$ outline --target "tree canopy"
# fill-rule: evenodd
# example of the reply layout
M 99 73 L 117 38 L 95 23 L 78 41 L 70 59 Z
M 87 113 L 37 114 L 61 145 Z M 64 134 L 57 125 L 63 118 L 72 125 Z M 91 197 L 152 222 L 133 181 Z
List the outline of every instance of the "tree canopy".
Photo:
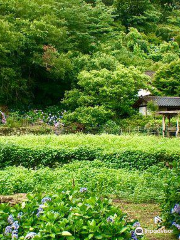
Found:
M 0 104 L 11 106 L 47 106 L 57 104 L 64 106 L 71 119 L 83 122 L 83 116 L 90 113 L 94 116 L 106 116 L 110 119 L 131 114 L 133 101 L 136 99 L 138 88 L 152 89 L 162 95 L 178 96 L 180 91 L 179 82 L 180 28 L 180 8 L 179 1 L 173 0 L 86 0 L 30 0 L 0 0 Z M 143 74 L 148 70 L 155 71 L 156 75 L 154 81 Z M 93 116 L 90 122 L 95 121 Z

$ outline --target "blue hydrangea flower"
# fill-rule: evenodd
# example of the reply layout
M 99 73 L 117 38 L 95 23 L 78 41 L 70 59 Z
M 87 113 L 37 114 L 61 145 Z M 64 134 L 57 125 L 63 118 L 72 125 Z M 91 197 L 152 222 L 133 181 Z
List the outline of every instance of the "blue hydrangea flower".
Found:
M 131 231 L 131 239 L 134 240 L 138 240 L 138 239 L 134 231 Z
M 12 225 L 14 221 L 14 219 L 12 215 L 13 214 L 9 215 L 8 219 L 8 223 Z
M 107 222 L 112 222 L 113 224 L 114 221 L 112 217 L 108 217 L 107 220 Z
M 81 193 L 87 192 L 87 188 L 81 188 L 80 190 L 80 194 Z
M 12 239 L 18 239 L 18 230 L 13 230 L 12 233 Z
M 43 204 L 49 201 L 51 201 L 53 200 L 49 197 L 44 197 L 41 202 Z
M 28 233 L 25 237 L 25 239 L 30 239 L 34 238 L 37 234 L 35 232 L 32 232 Z
M 179 204 L 175 204 L 174 208 L 173 209 L 174 212 L 180 214 L 180 205 Z
M 39 206 L 36 216 L 39 217 L 41 213 L 42 214 L 44 212 L 44 208 L 43 210 L 44 205 L 39 205 Z
M 11 226 L 7 226 L 5 229 L 5 230 L 4 234 L 6 235 L 10 235 L 8 234 L 12 233 L 12 227 Z
M 15 230 L 18 230 L 19 228 L 19 226 L 18 221 L 15 221 L 12 225 L 11 227 Z

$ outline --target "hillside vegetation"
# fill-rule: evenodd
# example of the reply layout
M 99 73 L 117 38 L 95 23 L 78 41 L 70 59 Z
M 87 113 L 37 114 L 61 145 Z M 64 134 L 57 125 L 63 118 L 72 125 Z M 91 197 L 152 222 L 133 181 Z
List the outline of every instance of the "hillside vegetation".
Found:
M 65 123 L 74 122 L 89 126 L 102 124 L 109 119 L 115 119 L 119 116 L 128 116 L 132 114 L 132 105 L 136 97 L 138 89 L 143 88 L 150 89 L 152 93 L 178 96 L 180 87 L 180 63 L 179 59 L 180 31 L 180 5 L 178 0 L 103 0 L 82 1 L 78 0 L 31 0 L 14 0 L 0 0 L 0 104 L 19 107 L 42 106 L 61 104 L 67 112 L 64 117 Z M 156 71 L 154 80 L 144 74 L 147 70 Z

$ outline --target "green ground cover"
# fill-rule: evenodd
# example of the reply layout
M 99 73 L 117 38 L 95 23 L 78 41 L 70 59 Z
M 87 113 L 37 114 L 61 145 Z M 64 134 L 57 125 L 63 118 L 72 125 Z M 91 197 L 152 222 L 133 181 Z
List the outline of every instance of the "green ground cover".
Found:
M 115 204 L 121 207 L 122 210 L 128 213 L 128 209 L 122 207 L 121 202 L 130 203 L 134 206 L 138 204 L 143 208 L 144 204 L 155 206 L 162 206 L 162 214 L 158 212 L 163 218 L 163 223 L 167 228 L 172 227 L 172 221 L 176 221 L 178 225 L 180 220 L 178 213 L 171 214 L 170 210 L 179 202 L 179 166 L 180 146 L 179 139 L 165 139 L 157 137 L 132 135 L 127 136 L 101 135 L 85 135 L 81 134 L 77 135 L 72 135 L 58 136 L 51 135 L 43 136 L 22 136 L 0 137 L 0 144 L 1 165 L 0 176 L 0 195 L 8 195 L 20 193 L 32 193 L 33 197 L 28 204 L 27 209 L 37 208 L 37 202 L 34 202 L 34 197 L 37 201 L 44 194 L 51 196 L 55 199 L 62 199 L 60 192 L 64 192 L 71 191 L 73 188 L 77 190 L 83 188 L 87 189 L 90 198 L 94 196 L 98 197 L 102 200 L 106 198 L 115 199 Z M 75 192 L 75 199 L 73 205 L 77 201 L 79 211 L 84 211 L 83 218 L 87 227 L 86 232 L 81 232 L 74 230 L 69 224 L 76 220 L 70 215 L 63 214 L 63 218 L 66 219 L 61 232 L 51 232 L 47 226 L 56 223 L 60 218 L 54 219 L 54 217 L 49 215 L 50 208 L 41 219 L 37 219 L 31 216 L 29 221 L 22 222 L 22 227 L 19 232 L 21 235 L 20 239 L 24 239 L 26 233 L 31 229 L 35 229 L 39 235 L 34 239 L 50 239 L 49 237 L 56 239 L 83 239 L 84 235 L 87 239 L 122 239 L 129 240 L 129 234 L 132 223 L 127 229 L 124 222 L 121 218 L 121 226 L 125 226 L 124 235 L 120 232 L 117 238 L 114 230 L 119 223 L 115 226 L 110 227 L 111 235 L 103 237 L 103 230 L 94 224 L 93 234 L 89 227 L 92 224 L 94 212 L 90 211 L 86 216 L 87 210 L 82 206 Z M 142 212 L 135 214 L 136 207 L 134 207 L 134 211 L 129 209 L 135 216 L 128 216 L 132 219 L 136 218 L 140 220 L 143 227 L 152 227 L 152 219 L 151 209 L 149 209 L 149 215 L 145 221 L 146 216 Z M 12 212 L 16 216 L 19 210 L 19 204 L 14 210 L 5 205 L 0 205 L 0 210 L 2 214 L 1 220 L 3 223 L 2 231 L 7 223 L 7 214 Z M 67 237 L 62 235 L 65 230 L 70 231 L 72 235 Z M 163 235 L 158 235 L 157 238 L 163 240 L 167 238 Z M 174 231 L 177 237 L 179 232 L 174 226 Z M 74 226 L 79 226 L 82 222 L 77 221 Z M 63 207 L 70 203 L 64 200 Z M 109 206 L 106 203 L 104 211 L 108 210 Z M 102 219 L 97 218 L 97 222 L 102 223 Z M 149 239 L 156 239 L 151 236 L 145 236 Z M 90 222 L 86 222 L 86 217 L 90 219 Z M 3 239 L 10 239 L 3 235 Z M 42 231 L 42 226 L 46 227 Z M 106 226 L 105 220 L 103 227 Z M 36 221 L 38 226 L 34 225 Z M 55 193 L 59 193 L 58 197 Z
M 85 146 L 96 149 L 97 148 L 101 149 L 105 152 L 113 152 L 119 150 L 123 151 L 126 150 L 140 150 L 146 152 L 153 150 L 154 151 L 162 150 L 164 151 L 180 153 L 180 143 L 179 139 L 174 138 L 172 139 L 150 136 L 128 135 L 120 136 L 104 134 L 100 135 L 84 134 L 69 134 L 67 135 L 63 135 L 59 136 L 53 135 L 48 135 L 36 136 L 32 135 L 18 136 L 0 137 L 0 143 L 4 143 L 6 144 L 10 143 L 15 144 L 19 146 L 39 148 L 45 147 L 58 148 L 64 148 L 62 147 L 71 148 L 76 148 L 80 146 Z
M 77 187 L 83 186 L 87 187 L 89 190 L 94 191 L 103 195 L 111 195 L 118 198 L 139 202 L 143 202 L 162 201 L 164 197 L 164 190 L 167 184 L 167 179 L 171 177 L 175 174 L 172 170 L 166 169 L 160 169 L 157 167 L 152 167 L 146 171 L 119 169 L 108 168 L 108 166 L 99 161 L 89 162 L 83 161 L 81 162 L 75 162 L 70 164 L 66 164 L 61 167 L 53 169 L 47 168 L 42 168 L 35 170 L 29 169 L 22 167 L 10 167 L 0 171 L 0 194 L 4 194 L 24 193 L 33 192 L 50 191 L 58 189 L 59 187 L 66 189 L 72 186 L 73 182 Z
M 166 164 L 172 163 L 174 161 L 179 162 L 180 158 L 180 144 L 178 139 L 166 139 L 150 136 L 140 136 L 136 135 L 120 136 L 109 135 L 105 134 L 101 135 L 96 135 L 70 134 L 72 135 L 53 136 L 55 135 L 37 136 L 30 135 L 22 136 L 0 137 L 0 166 L 3 167 L 12 166 L 16 165 L 17 166 L 21 165 L 28 168 L 40 166 L 46 166 L 53 167 L 63 163 L 67 163 L 76 160 L 89 160 L 91 161 L 97 159 L 111 165 L 115 168 L 141 169 L 143 170 L 153 165 L 158 165 L 159 163 Z

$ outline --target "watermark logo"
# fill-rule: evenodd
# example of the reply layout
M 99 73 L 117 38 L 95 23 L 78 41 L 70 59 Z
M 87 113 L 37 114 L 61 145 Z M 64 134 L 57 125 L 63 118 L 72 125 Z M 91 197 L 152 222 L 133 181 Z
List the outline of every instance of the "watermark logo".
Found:
M 135 230 L 135 234 L 138 236 L 143 235 L 148 233 L 149 234 L 157 234 L 161 233 L 166 234 L 172 234 L 173 232 L 173 230 L 167 230 L 163 227 L 157 230 L 152 230 L 144 229 L 140 227 L 137 227 Z
M 143 235 L 144 232 L 142 227 L 137 227 L 135 230 L 135 234 L 138 235 L 138 236 Z

